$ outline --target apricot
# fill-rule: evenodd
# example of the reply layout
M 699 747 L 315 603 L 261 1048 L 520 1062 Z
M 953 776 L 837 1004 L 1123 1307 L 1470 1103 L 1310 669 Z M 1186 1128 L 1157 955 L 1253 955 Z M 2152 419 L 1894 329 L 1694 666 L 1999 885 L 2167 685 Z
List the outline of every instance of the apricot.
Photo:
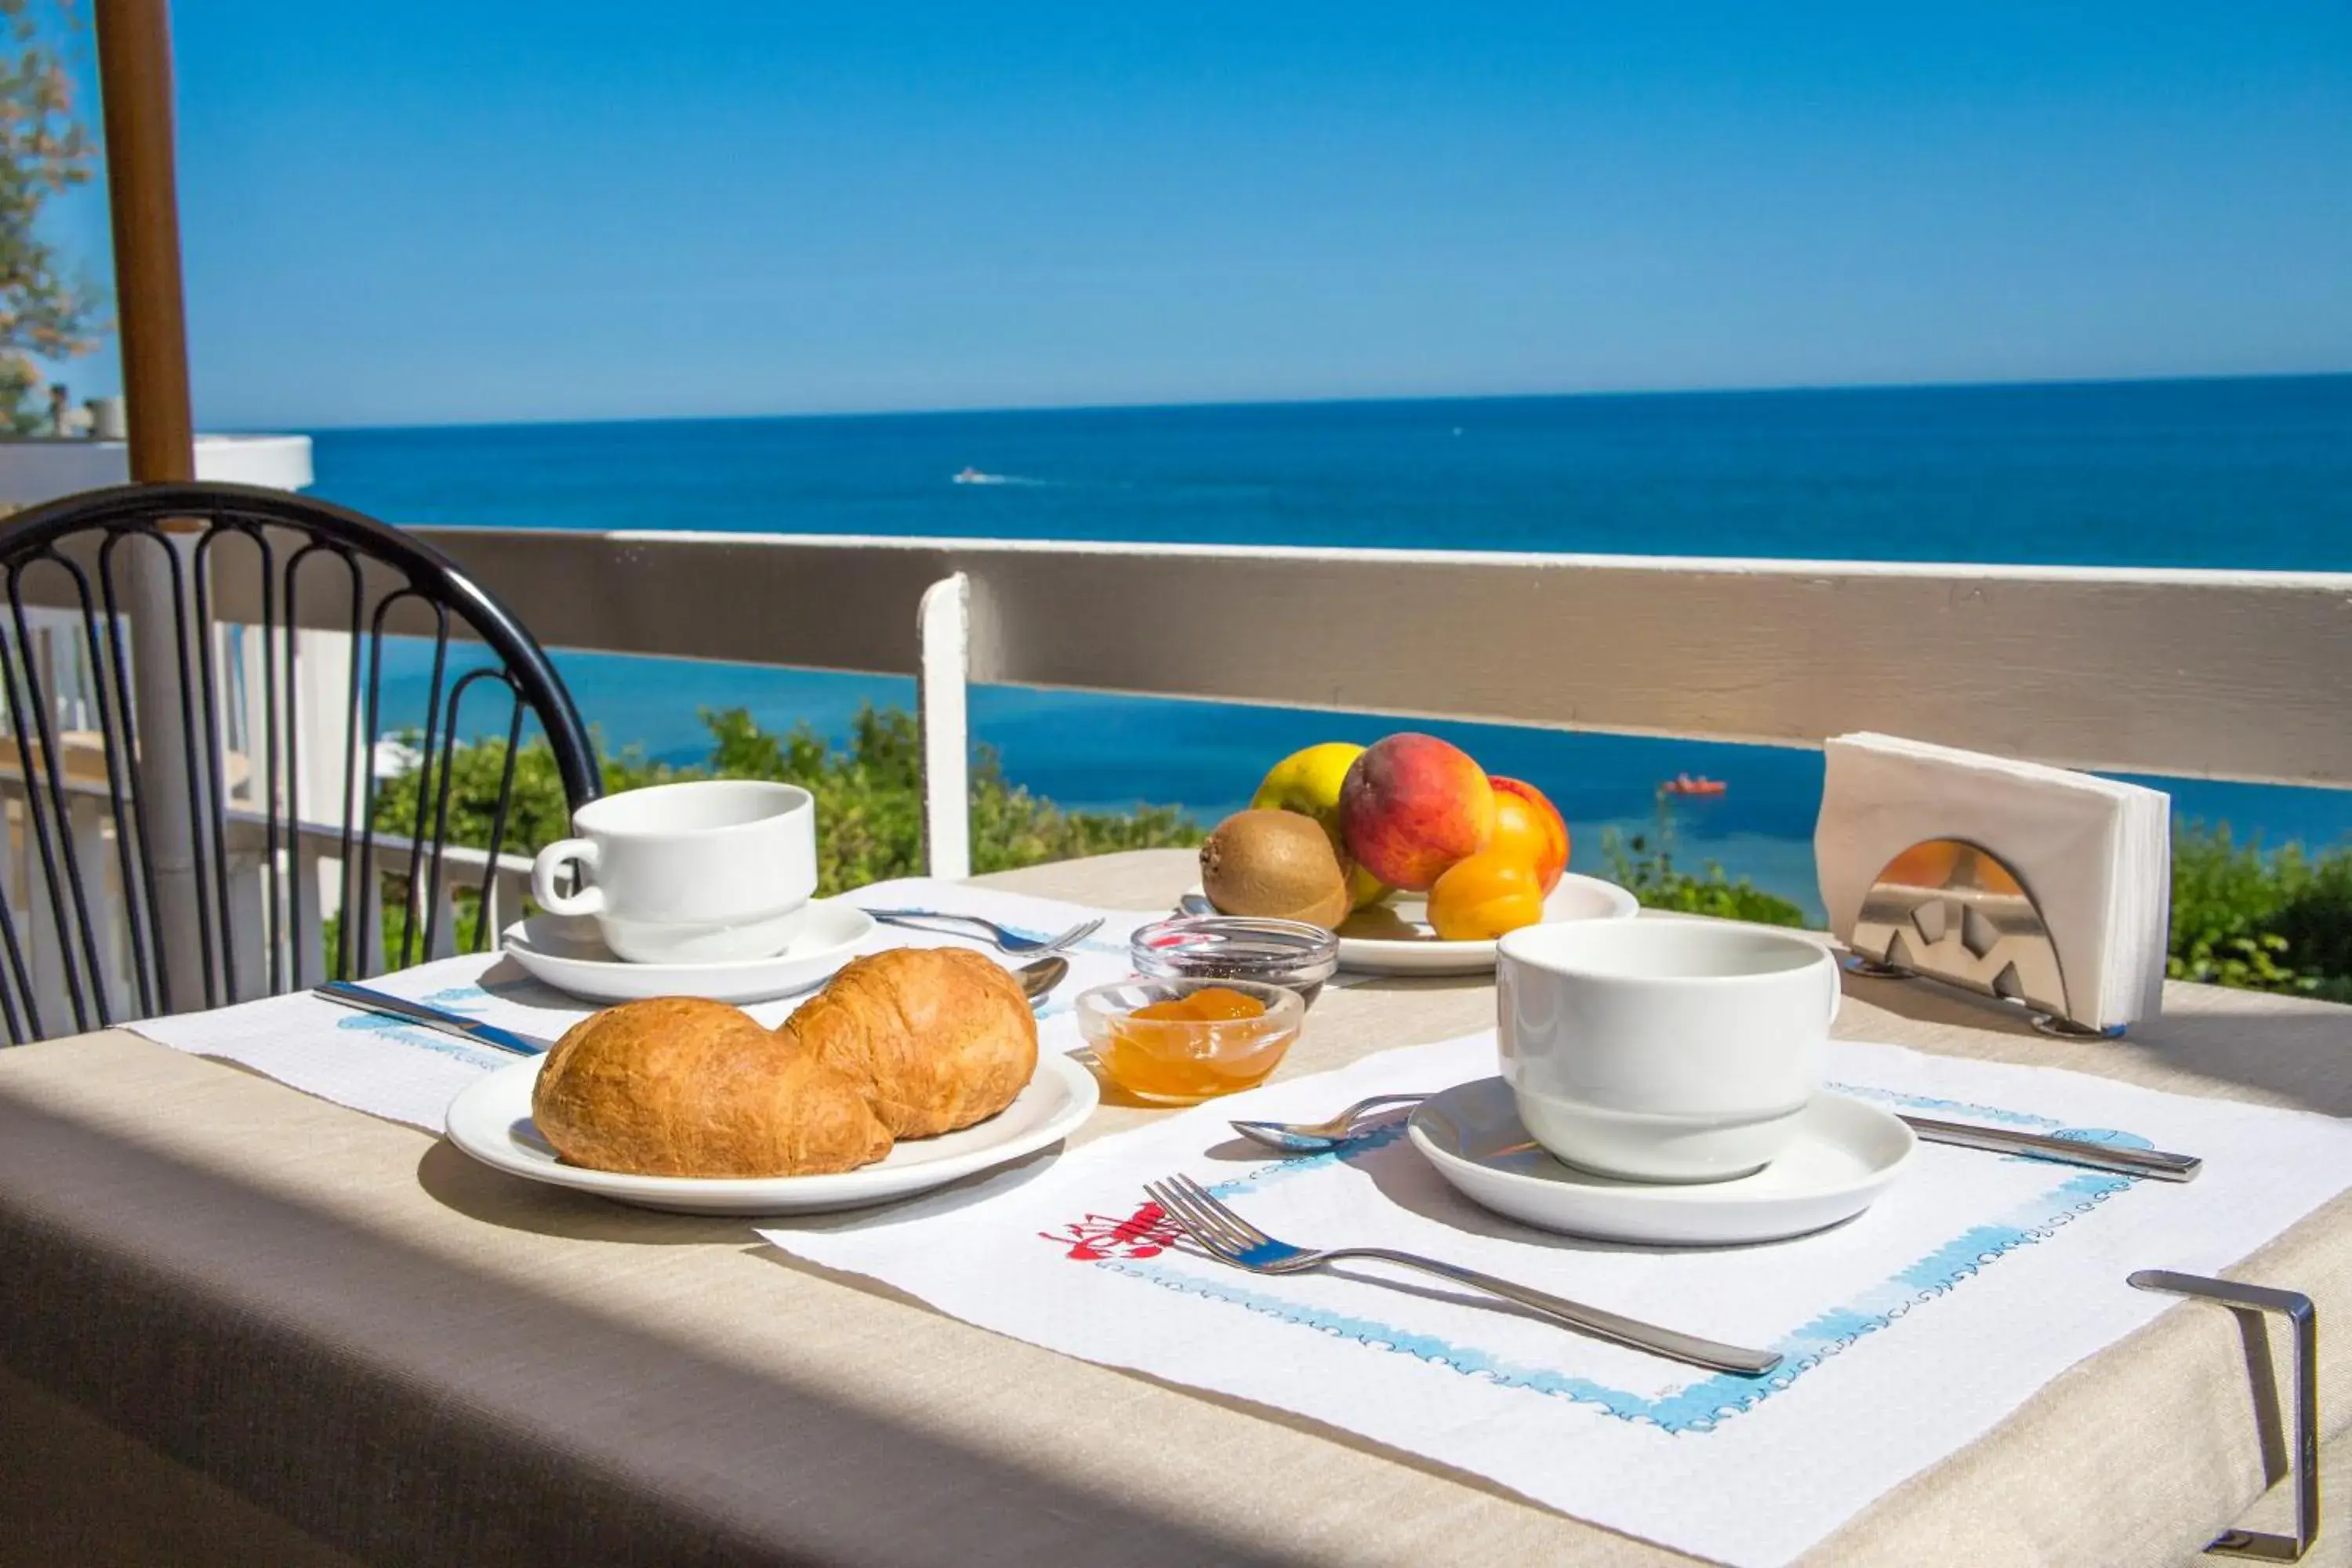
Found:
M 1465 858 L 1446 868 L 1430 890 L 1427 904 L 1430 921 L 1439 938 L 1450 941 L 1490 941 L 1510 931 L 1538 922 L 1542 919 L 1544 891 L 1537 867 L 1519 854 L 1505 849 L 1492 849 Z
M 1483 850 L 1495 828 L 1495 793 L 1483 770 L 1464 751 L 1433 736 L 1404 731 L 1377 742 L 1352 763 L 1340 790 L 1339 815 L 1343 838 L 1353 859 L 1385 885 L 1414 890 L 1428 889 L 1449 865 Z
M 1263 1016 L 1266 1011 L 1265 1005 L 1254 996 L 1223 986 L 1208 986 L 1191 994 L 1184 999 L 1195 1017 L 1211 1022 L 1234 1021 Z
M 1513 778 L 1494 775 L 1489 781 L 1496 798 L 1496 828 L 1489 848 L 1514 847 L 1522 850 L 1535 864 L 1548 895 L 1565 872 L 1570 851 L 1570 838 L 1565 820 L 1551 802 L 1532 785 Z
M 1228 987 L 1208 986 L 1181 997 L 1148 1004 L 1128 1015 L 1131 1019 L 1148 1022 L 1231 1022 L 1263 1016 L 1267 1008 L 1258 999 Z

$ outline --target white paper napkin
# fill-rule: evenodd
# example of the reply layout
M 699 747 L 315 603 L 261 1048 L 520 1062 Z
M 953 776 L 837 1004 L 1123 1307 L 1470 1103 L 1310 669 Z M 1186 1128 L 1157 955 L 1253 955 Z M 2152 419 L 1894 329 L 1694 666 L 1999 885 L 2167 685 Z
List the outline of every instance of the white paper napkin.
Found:
M 1864 898 L 1878 874 L 1898 853 L 1927 839 L 1958 837 L 1991 850 L 2015 870 L 2032 895 L 2060 953 L 2070 1015 L 2095 1028 L 2132 1022 L 2158 1013 L 2168 928 L 2169 798 L 2158 791 L 2080 773 L 1865 732 L 1825 742 L 1826 778 L 1814 843 L 1822 895 L 1834 933 L 1849 940 Z
M 1727 1563 L 1772 1566 L 1795 1557 L 1891 1488 L 1981 1435 L 2062 1371 L 2144 1325 L 2169 1303 L 2124 1284 L 2141 1267 L 2211 1272 L 2238 1260 L 2352 1182 L 2352 1126 L 2321 1116 L 2164 1095 L 2082 1075 L 1927 1056 L 1888 1046 L 1833 1045 L 1832 1079 L 1888 1106 L 2035 1130 L 2084 1129 L 2206 1156 L 2201 1179 L 2182 1186 L 1930 1144 L 1873 1209 L 1847 1226 L 1772 1246 L 1674 1253 L 1552 1237 L 1488 1214 L 1454 1194 L 1401 1134 L 1370 1137 L 1335 1153 L 1284 1160 L 1234 1138 L 1228 1118 L 1319 1119 L 1370 1094 L 1431 1091 L 1496 1071 L 1490 1034 L 1376 1055 L 1340 1071 L 1265 1086 L 1036 1164 L 895 1208 L 762 1230 L 785 1252 L 889 1283 L 961 1320 L 1068 1354 L 1295 1412 L 1490 1479 L 1587 1521 Z M 1688 1331 L 1784 1352 L 1785 1366 L 1767 1380 L 1712 1375 L 1493 1309 L 1417 1275 L 1386 1287 L 1379 1265 L 1283 1278 L 1255 1276 L 1181 1251 L 1144 1197 L 1145 1180 L 1189 1173 L 1276 1237 L 1300 1245 L 1375 1244 L 1433 1256 Z

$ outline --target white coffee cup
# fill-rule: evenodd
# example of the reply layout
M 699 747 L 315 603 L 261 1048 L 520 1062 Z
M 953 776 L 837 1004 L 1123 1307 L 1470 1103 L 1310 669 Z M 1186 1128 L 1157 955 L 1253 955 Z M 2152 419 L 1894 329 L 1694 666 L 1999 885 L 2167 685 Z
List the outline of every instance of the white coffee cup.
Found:
M 788 946 L 816 886 L 814 802 L 808 791 L 792 784 L 751 780 L 708 780 L 647 787 L 601 798 L 573 813 L 575 835 L 540 850 L 532 867 L 532 897 L 552 915 L 594 917 L 607 946 L 622 960 L 646 963 L 719 962 L 774 956 Z M 577 891 L 558 893 L 557 875 L 567 863 L 581 868 Z
M 1648 920 L 1541 923 L 1505 934 L 1497 947 L 1498 1026 L 1502 1068 L 1526 1127 L 1538 1143 L 1566 1163 L 1606 1175 L 1652 1182 L 1700 1182 L 1734 1178 L 1762 1168 L 1789 1146 L 1805 1107 L 1822 1087 L 1828 1032 L 1841 1000 L 1840 969 L 1825 947 L 1792 933 L 1715 921 Z

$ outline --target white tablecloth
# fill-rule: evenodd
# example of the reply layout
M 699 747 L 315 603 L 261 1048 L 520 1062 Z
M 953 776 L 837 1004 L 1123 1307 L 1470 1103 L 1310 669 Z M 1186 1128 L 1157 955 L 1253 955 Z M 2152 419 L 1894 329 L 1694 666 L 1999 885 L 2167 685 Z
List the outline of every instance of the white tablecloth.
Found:
M 1458 1198 L 1399 1132 L 1362 1140 L 1341 1153 L 1282 1160 L 1232 1135 L 1227 1118 L 1318 1119 L 1369 1094 L 1433 1090 L 1496 1071 L 1491 1034 L 1381 1053 L 1339 1071 L 1270 1085 L 937 1196 L 871 1214 L 778 1226 L 762 1233 L 788 1253 L 899 1288 L 961 1319 L 1055 1351 L 1296 1413 L 1483 1477 L 1592 1522 L 1729 1563 L 1777 1565 L 1794 1557 L 1895 1485 L 1977 1437 L 2063 1371 L 2147 1322 L 2168 1302 L 2126 1286 L 2128 1272 L 2151 1266 L 2210 1273 L 2240 1259 L 2352 1182 L 2352 1124 L 2316 1115 L 2173 1096 L 2070 1072 L 1929 1056 L 1890 1046 L 1835 1044 L 1832 1076 L 1850 1092 L 1923 1114 L 2122 1139 L 2206 1156 L 2200 1180 L 2177 1185 L 1932 1144 L 1860 1219 L 1807 1237 L 1756 1247 L 1675 1252 L 1587 1243 L 1528 1230 Z M 1173 1172 L 1189 1173 L 1278 1238 L 1302 1245 L 1375 1244 L 1438 1257 L 1685 1331 L 1783 1352 L 1784 1367 L 1763 1380 L 1706 1373 L 1571 1333 L 1423 1278 L 1347 1263 L 1348 1274 L 1256 1277 L 1179 1250 L 1141 1185 Z

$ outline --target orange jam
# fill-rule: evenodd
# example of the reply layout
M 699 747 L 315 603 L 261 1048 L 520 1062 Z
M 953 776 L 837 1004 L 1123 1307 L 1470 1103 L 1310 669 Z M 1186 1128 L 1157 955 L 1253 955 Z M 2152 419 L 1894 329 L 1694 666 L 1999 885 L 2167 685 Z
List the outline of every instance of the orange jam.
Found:
M 1106 1070 L 1119 1084 L 1141 1099 L 1171 1103 L 1191 1103 L 1252 1087 L 1265 1079 L 1280 1060 L 1296 1032 L 1294 1028 L 1265 1022 L 1265 1005 L 1255 998 L 1226 987 L 1210 986 L 1177 999 L 1150 1004 L 1115 1021 L 1095 1049 Z

